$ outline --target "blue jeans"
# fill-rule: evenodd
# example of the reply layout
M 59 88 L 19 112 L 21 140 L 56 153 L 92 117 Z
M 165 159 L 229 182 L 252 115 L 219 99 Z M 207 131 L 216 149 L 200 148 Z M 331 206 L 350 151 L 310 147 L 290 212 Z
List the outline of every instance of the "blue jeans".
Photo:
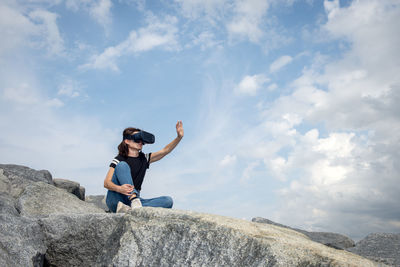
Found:
M 130 168 L 126 162 L 122 161 L 116 165 L 112 180 L 113 183 L 120 186 L 120 185 L 127 184 L 133 185 Z M 140 199 L 143 206 L 155 207 L 172 208 L 173 204 L 172 198 L 168 196 L 164 196 L 148 199 L 140 198 L 140 191 L 135 189 L 131 192 L 136 194 Z M 131 205 L 131 201 L 129 200 L 129 196 L 125 195 L 119 193 L 114 191 L 108 190 L 106 199 L 106 203 L 111 212 L 116 212 L 118 202 L 121 202 L 129 206 Z

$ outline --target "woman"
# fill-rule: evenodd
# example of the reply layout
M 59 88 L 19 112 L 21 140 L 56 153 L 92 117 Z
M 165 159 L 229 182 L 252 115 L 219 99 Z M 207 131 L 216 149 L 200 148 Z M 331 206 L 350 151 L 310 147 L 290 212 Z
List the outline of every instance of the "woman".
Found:
M 184 133 L 182 121 L 178 121 L 176 127 L 177 137 L 170 143 L 161 150 L 157 152 L 145 154 L 141 151 L 143 146 L 143 141 L 137 141 L 131 140 L 130 136 L 140 132 L 142 130 L 135 128 L 126 128 L 123 132 L 123 140 L 118 147 L 119 154 L 111 161 L 110 168 L 104 181 L 104 187 L 108 190 L 106 199 L 106 203 L 111 212 L 127 212 L 132 208 L 144 206 L 172 208 L 173 202 L 171 197 L 165 196 L 149 199 L 144 199 L 140 197 L 140 193 L 141 187 L 145 174 L 151 163 L 158 161 L 168 154 L 176 147 L 183 137 Z

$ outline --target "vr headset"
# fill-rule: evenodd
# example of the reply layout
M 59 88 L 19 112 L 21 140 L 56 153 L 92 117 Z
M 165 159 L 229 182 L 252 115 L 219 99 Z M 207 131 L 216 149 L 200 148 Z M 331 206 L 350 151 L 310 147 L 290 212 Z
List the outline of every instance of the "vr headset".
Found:
M 153 144 L 155 141 L 155 136 L 152 134 L 145 131 L 141 131 L 132 135 L 127 134 L 123 136 L 123 139 L 133 140 L 134 142 L 139 143 L 140 141 L 144 144 Z

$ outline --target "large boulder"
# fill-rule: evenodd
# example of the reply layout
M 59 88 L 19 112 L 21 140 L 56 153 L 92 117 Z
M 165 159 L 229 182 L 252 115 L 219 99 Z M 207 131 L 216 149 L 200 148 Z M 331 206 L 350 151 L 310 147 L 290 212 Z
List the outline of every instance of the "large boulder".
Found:
M 0 191 L 8 194 L 15 198 L 18 198 L 25 188 L 27 186 L 33 183 L 38 182 L 43 182 L 49 184 L 53 184 L 52 177 L 50 173 L 46 170 L 38 171 L 24 166 L 8 164 L 0 164 Z
M 221 216 L 185 211 L 146 207 L 134 210 L 125 215 L 117 214 L 85 214 L 59 215 L 55 214 L 39 219 L 45 238 L 45 243 L 48 247 L 46 258 L 50 265 L 63 266 L 366 266 L 378 266 L 376 263 L 346 251 L 333 249 L 310 240 L 302 234 L 289 229 L 266 224 L 260 224 Z
M 46 216 L 50 214 L 66 214 L 99 213 L 105 213 L 105 211 L 90 203 L 81 200 L 64 190 L 42 182 L 38 182 L 27 186 L 19 198 L 17 204 L 17 208 L 22 216 L 26 216 L 37 217 Z
M 71 181 L 66 179 L 62 179 L 56 178 L 57 179 L 53 179 L 54 185 L 59 188 L 61 188 L 74 195 L 78 197 L 79 199 L 84 200 L 85 200 L 85 188 L 81 186 L 78 182 Z
M 40 227 L 36 220 L 24 217 L 21 217 L 15 207 L 14 199 L 9 195 L 0 192 L 0 266 L 43 266 L 46 247 L 43 241 L 44 237 Z
M 126 222 L 127 218 L 122 214 L 99 213 L 97 214 L 89 214 L 51 215 L 45 218 L 38 219 L 45 237 L 44 241 L 48 249 L 46 255 L 46 262 L 51 266 L 111 266 L 112 259 L 120 247 L 120 240 L 123 233 L 126 229 Z M 123 266 L 133 266 L 124 264 Z
M 356 243 L 355 247 L 347 249 L 347 250 L 367 258 L 390 265 L 396 266 L 400 266 L 400 233 L 395 234 L 393 233 L 374 233 L 370 234 L 363 239 Z
M 294 230 L 303 234 L 307 236 L 312 240 L 319 243 L 338 249 L 344 249 L 354 247 L 355 244 L 353 240 L 346 236 L 341 234 L 326 232 L 311 232 L 300 229 L 294 228 L 274 222 L 270 220 L 261 217 L 257 217 L 252 219 L 253 222 L 269 224 Z
M 91 203 L 104 210 L 107 212 L 110 212 L 108 206 L 107 206 L 105 201 L 106 199 L 105 195 L 88 195 L 90 196 L 86 196 L 85 199 L 86 202 Z
M 40 182 L 38 181 L 44 182 L 49 184 L 53 184 L 52 180 L 52 176 L 49 171 L 45 170 L 35 170 L 25 166 L 10 164 L 0 164 L 0 169 L 3 169 L 4 175 L 8 176 L 10 180 L 11 179 L 17 177 L 32 181 L 33 182 Z

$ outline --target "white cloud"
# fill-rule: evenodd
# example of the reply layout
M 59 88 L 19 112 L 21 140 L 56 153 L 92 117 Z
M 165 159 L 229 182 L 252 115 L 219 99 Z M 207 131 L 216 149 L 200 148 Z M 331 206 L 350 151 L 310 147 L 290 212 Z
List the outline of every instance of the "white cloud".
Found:
M 45 48 L 50 55 L 64 55 L 65 52 L 64 41 L 59 31 L 57 23 L 57 14 L 41 9 L 36 9 L 30 12 L 26 15 L 24 11 L 25 9 L 15 3 L 8 2 L 10 3 L 0 3 L 0 33 L 2 37 L 2 41 L 0 45 L 0 54 L 13 53 L 11 52 L 17 50 L 22 47 L 27 48 Z
M 201 19 L 201 17 L 204 17 L 211 22 L 215 19 L 219 19 L 223 13 L 225 8 L 228 4 L 226 0 L 175 0 L 175 2 L 179 4 L 182 13 L 186 18 L 191 19 Z
M 226 26 L 228 31 L 231 36 L 246 37 L 252 42 L 257 43 L 260 41 L 264 34 L 264 32 L 261 28 L 262 19 L 266 14 L 269 7 L 269 2 L 264 0 L 237 0 L 235 3 L 235 14 L 232 20 Z
M 0 43 L 0 55 L 17 48 L 27 39 L 32 35 L 36 35 L 38 30 L 36 26 L 25 16 L 16 8 L 12 6 L 7 6 L 5 2 L 0 2 L 0 35 L 2 36 L 2 40 Z
M 56 107 L 56 108 L 64 106 L 64 104 L 61 100 L 57 98 L 53 98 L 53 99 L 46 101 L 45 104 L 50 107 Z
M 100 0 L 98 1 L 93 3 L 89 12 L 90 14 L 97 22 L 105 27 L 110 24 L 112 20 L 111 15 L 111 10 L 112 4 L 111 0 Z
M 93 19 L 98 23 L 103 26 L 105 30 L 108 30 L 109 25 L 112 23 L 112 15 L 111 11 L 112 5 L 112 0 L 65 0 L 65 4 L 67 8 L 76 12 L 83 10 L 86 12 L 88 12 L 92 19 Z
M 40 89 L 24 78 L 20 78 L 22 84 L 1 90 L 0 99 L 0 121 L 3 125 L 7 125 L 0 133 L 0 142 L 2 146 L 2 152 L 0 156 L 0 162 L 25 165 L 37 169 L 47 169 L 52 173 L 54 178 L 65 178 L 80 182 L 89 191 L 86 193 L 102 193 L 101 181 L 98 177 L 104 177 L 105 169 L 103 165 L 114 152 L 111 146 L 119 136 L 102 127 L 96 119 L 83 114 L 75 115 L 68 114 L 60 115 L 54 109 L 65 106 L 59 98 L 50 98 L 42 94 Z M 97 157 L 92 157 L 95 152 Z
M 395 103 L 399 99 L 400 77 L 394 73 L 400 73 L 400 64 L 396 57 L 400 41 L 396 25 L 400 24 L 400 5 L 394 1 L 370 1 L 355 1 L 348 7 L 340 7 L 338 2 L 325 2 L 328 21 L 323 27 L 331 37 L 344 39 L 350 43 L 350 48 L 340 59 L 323 62 L 323 72 L 319 74 L 312 69 L 306 69 L 301 77 L 291 84 L 295 90 L 290 96 L 280 97 L 273 106 L 265 112 L 266 120 L 276 120 L 276 115 L 283 111 L 291 111 L 308 123 L 323 123 L 327 132 L 323 136 L 315 129 L 303 134 L 297 133 L 292 137 L 296 145 L 289 150 L 285 165 L 287 176 L 291 181 L 289 185 L 281 190 L 282 204 L 275 216 L 277 221 L 312 230 L 341 232 L 356 238 L 361 238 L 370 232 L 391 231 L 399 231 L 397 224 L 389 222 L 400 222 L 398 205 L 400 188 L 398 182 L 400 158 L 398 152 L 400 148 L 399 137 L 393 133 L 400 132 L 400 117 L 399 107 Z M 274 163 L 278 166 L 284 163 L 283 159 Z
M 149 24 L 146 28 L 141 28 L 137 31 L 131 31 L 127 39 L 115 46 L 106 48 L 102 54 L 92 56 L 89 62 L 81 66 L 82 69 L 110 69 L 114 71 L 119 71 L 116 61 L 119 58 L 124 55 L 134 54 L 149 51 L 156 48 L 161 48 L 167 50 L 174 50 L 178 48 L 177 35 L 176 37 L 177 29 L 177 20 L 175 17 L 167 16 L 163 22 L 154 17 L 149 17 Z
M 291 56 L 285 55 L 278 58 L 278 59 L 271 63 L 270 68 L 270 72 L 275 72 L 279 70 L 288 64 L 292 62 L 293 58 Z
M 55 55 L 60 55 L 64 53 L 64 42 L 61 36 L 56 22 L 57 18 L 57 14 L 44 10 L 36 10 L 30 13 L 29 12 L 29 17 L 34 21 L 42 22 L 40 23 L 42 35 L 46 40 L 46 45 L 50 54 Z
M 201 50 L 203 50 L 203 51 L 210 48 L 219 47 L 222 42 L 217 40 L 213 32 L 209 31 L 204 31 L 202 32 L 193 38 L 193 40 L 190 44 L 186 45 L 186 48 L 189 48 L 195 46 L 200 46 Z
M 250 162 L 247 166 L 243 171 L 242 176 L 240 180 L 240 184 L 243 186 L 245 186 L 249 181 L 251 179 L 254 172 L 254 169 L 260 165 L 259 161 L 254 161 L 256 162 Z
M 24 83 L 22 83 L 15 87 L 8 87 L 3 90 L 3 97 L 5 100 L 13 102 L 19 104 L 34 104 L 39 102 L 39 96 L 32 90 L 28 84 Z
M 87 97 L 87 96 L 83 91 L 83 86 L 78 82 L 74 80 L 67 78 L 59 85 L 57 94 L 60 96 L 65 96 L 70 98 L 85 97 L 83 96 Z
M 240 82 L 236 88 L 236 91 L 241 94 L 249 95 L 253 96 L 257 94 L 258 90 L 260 90 L 263 86 L 263 85 L 269 81 L 269 78 L 262 74 L 257 74 L 259 75 L 248 76 L 250 75 L 245 76 Z
M 224 167 L 235 163 L 237 158 L 236 155 L 226 155 L 219 163 L 220 166 Z

